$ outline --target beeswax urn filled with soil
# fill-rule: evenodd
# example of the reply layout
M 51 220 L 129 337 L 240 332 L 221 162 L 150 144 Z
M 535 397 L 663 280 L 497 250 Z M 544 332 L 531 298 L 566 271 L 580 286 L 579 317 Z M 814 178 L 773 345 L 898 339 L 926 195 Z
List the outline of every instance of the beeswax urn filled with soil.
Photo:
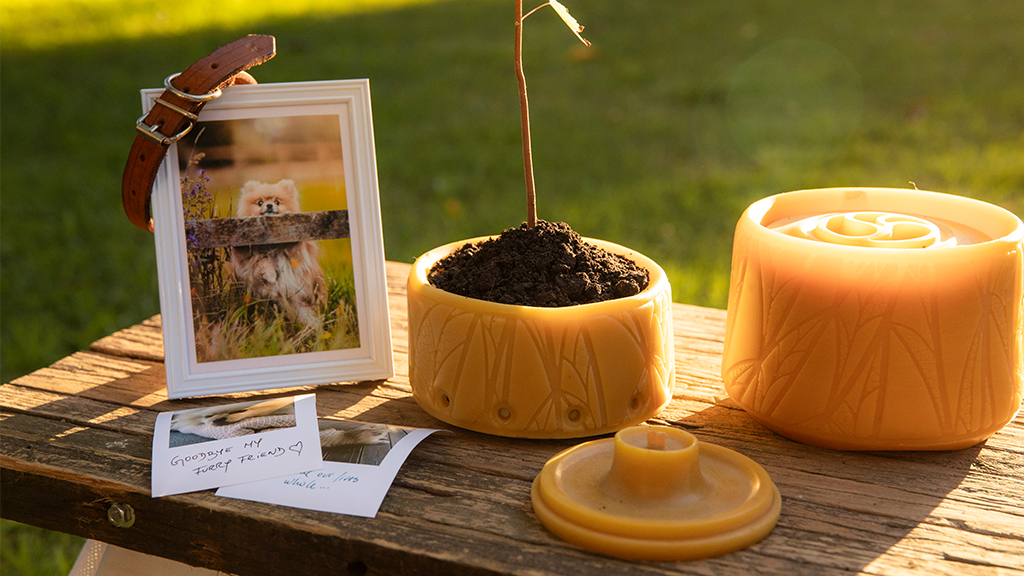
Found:
M 460 241 L 433 249 L 415 260 L 408 280 L 409 346 L 409 376 L 415 400 L 426 411 L 444 422 L 479 432 L 512 437 L 537 438 L 575 438 L 612 432 L 641 423 L 657 414 L 671 400 L 674 377 L 671 290 L 664 271 L 653 261 L 630 249 L 600 240 L 582 238 L 566 224 L 537 221 L 525 81 L 521 66 L 522 1 L 516 0 L 514 58 L 520 93 L 525 181 L 527 194 L 527 222 L 496 236 Z M 559 2 L 543 4 L 552 7 L 584 43 L 580 27 Z
M 503 436 L 539 438 L 572 438 L 607 433 L 640 423 L 656 415 L 670 400 L 674 378 L 670 286 L 661 267 L 643 255 L 613 243 L 579 237 L 565 225 L 540 222 L 536 227 L 511 229 L 497 237 L 475 239 L 442 246 L 422 255 L 414 264 L 408 281 L 410 381 L 416 401 L 431 415 L 456 426 Z

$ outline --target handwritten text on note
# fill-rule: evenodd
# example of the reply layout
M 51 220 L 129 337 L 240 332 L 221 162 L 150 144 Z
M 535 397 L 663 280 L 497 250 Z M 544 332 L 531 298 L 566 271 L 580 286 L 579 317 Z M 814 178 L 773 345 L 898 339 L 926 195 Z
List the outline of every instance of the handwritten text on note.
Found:
M 314 395 L 298 396 L 164 413 L 159 414 L 154 432 L 152 490 L 153 497 L 176 494 L 289 475 L 302 471 L 316 470 L 322 468 Z
M 320 419 L 320 436 L 324 465 L 322 469 L 307 471 L 282 478 L 224 487 L 218 490 L 217 495 L 302 508 L 367 517 L 374 517 L 400 468 L 413 449 L 424 439 L 438 430 L 408 428 L 384 425 Z

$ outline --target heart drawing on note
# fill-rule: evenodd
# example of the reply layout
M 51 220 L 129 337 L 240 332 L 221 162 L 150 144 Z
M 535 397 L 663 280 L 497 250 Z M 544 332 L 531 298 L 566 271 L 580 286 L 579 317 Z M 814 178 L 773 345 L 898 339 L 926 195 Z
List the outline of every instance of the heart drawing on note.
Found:
M 294 444 L 290 446 L 289 445 L 289 450 L 293 451 L 300 455 L 303 447 L 302 442 L 303 441 L 299 441 Z

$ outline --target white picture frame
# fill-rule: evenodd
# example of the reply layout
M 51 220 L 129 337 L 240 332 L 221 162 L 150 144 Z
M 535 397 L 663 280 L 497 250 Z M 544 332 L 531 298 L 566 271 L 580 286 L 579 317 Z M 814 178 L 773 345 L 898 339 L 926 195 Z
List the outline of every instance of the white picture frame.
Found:
M 204 107 L 190 134 L 170 146 L 153 186 L 152 206 L 169 399 L 386 378 L 394 376 L 379 196 L 368 79 L 230 86 Z M 276 198 L 282 213 L 299 190 L 298 207 L 290 212 L 315 212 L 335 217 L 335 230 L 342 229 L 347 216 L 348 236 L 262 244 L 288 235 L 253 239 L 251 228 L 246 246 L 199 247 L 198 223 L 219 233 L 256 210 L 269 210 L 254 197 Z M 300 236 L 313 229 L 312 221 L 258 212 L 252 222 L 299 221 Z M 143 112 L 148 113 L 163 89 L 142 90 Z M 197 189 L 204 200 L 188 195 Z

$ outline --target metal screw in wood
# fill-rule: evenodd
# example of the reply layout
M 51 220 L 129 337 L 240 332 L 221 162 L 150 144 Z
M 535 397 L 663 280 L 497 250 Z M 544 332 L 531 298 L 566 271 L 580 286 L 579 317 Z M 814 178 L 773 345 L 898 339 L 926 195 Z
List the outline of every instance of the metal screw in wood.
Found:
M 127 504 L 113 503 L 107 511 L 107 517 L 113 526 L 120 528 L 129 528 L 134 525 L 135 515 L 133 508 Z

